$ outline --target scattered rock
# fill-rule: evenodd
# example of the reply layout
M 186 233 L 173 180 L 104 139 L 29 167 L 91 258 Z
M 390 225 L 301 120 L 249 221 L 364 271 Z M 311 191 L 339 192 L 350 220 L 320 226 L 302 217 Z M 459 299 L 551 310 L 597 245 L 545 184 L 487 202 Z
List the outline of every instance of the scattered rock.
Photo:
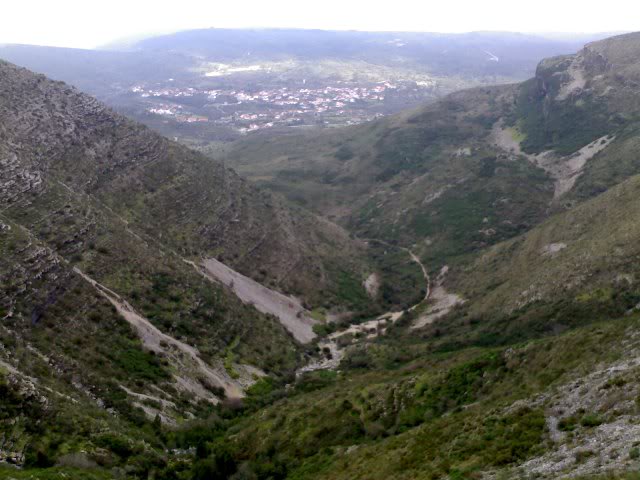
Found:
M 567 244 L 562 242 L 557 242 L 559 243 L 552 243 L 544 246 L 541 251 L 543 255 L 551 255 L 551 256 L 559 252 L 567 247 Z

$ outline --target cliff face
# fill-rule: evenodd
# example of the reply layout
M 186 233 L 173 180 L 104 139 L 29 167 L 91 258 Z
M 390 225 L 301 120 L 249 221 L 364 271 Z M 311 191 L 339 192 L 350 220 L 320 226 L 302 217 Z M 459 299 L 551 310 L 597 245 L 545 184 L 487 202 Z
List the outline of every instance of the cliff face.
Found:
M 626 127 L 637 120 L 640 109 L 640 98 L 637 94 L 638 84 L 638 50 L 627 46 L 638 41 L 638 34 L 630 34 L 628 40 L 624 36 L 586 45 L 581 51 L 574 55 L 556 57 L 542 61 L 537 68 L 535 77 L 521 85 L 516 108 L 516 120 L 526 138 L 522 142 L 523 149 L 528 153 L 540 153 L 547 150 L 553 150 L 564 155 L 570 154 L 597 139 Z
M 545 59 L 537 66 L 535 79 L 538 94 L 548 103 L 555 101 L 568 103 L 590 99 L 608 104 L 609 111 L 620 113 L 637 112 L 637 94 L 632 90 L 639 85 L 640 73 L 638 68 L 640 44 L 640 34 L 630 34 L 588 44 L 576 54 Z

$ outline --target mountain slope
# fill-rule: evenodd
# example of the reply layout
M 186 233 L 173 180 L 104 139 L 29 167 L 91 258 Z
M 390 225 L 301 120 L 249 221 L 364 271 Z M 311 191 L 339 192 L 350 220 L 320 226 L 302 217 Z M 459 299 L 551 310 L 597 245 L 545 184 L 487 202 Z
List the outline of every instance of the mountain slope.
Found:
M 544 217 L 553 195 L 553 182 L 541 168 L 497 145 L 496 128 L 513 107 L 517 91 L 515 85 L 470 90 L 456 93 L 433 105 L 395 117 L 341 131 L 323 132 L 269 139 L 257 137 L 240 143 L 224 158 L 233 166 L 259 184 L 285 194 L 291 199 L 340 223 L 363 238 L 380 238 L 406 245 L 415 244 L 424 258 L 436 266 L 449 258 L 467 254 L 524 231 Z
M 17 465 L 50 466 L 69 452 L 86 452 L 68 461 L 94 465 L 97 459 L 118 467 L 128 462 L 131 472 L 145 476 L 154 465 L 144 462 L 151 457 L 162 464 L 164 452 L 155 430 L 209 413 L 216 403 L 241 399 L 247 388 L 266 375 L 286 379 L 301 362 L 304 349 L 297 340 L 309 342 L 315 334 L 296 335 L 296 321 L 307 328 L 314 322 L 302 305 L 352 310 L 352 302 L 339 291 L 346 278 L 365 296 L 361 282 L 368 274 L 362 246 L 352 241 L 343 230 L 248 184 L 226 167 L 170 141 L 110 111 L 106 106 L 66 85 L 0 61 L 0 326 L 0 385 L 5 394 L 0 401 L 1 458 L 11 457 Z M 257 309 L 235 296 L 233 286 L 207 274 L 206 265 L 216 259 L 292 297 L 287 318 L 269 309 Z M 17 420 L 4 414 L 18 408 Z
M 638 34 L 630 34 L 587 45 L 579 54 L 542 61 L 534 78 L 522 84 L 470 90 L 454 93 L 433 105 L 357 127 L 337 131 L 295 134 L 275 139 L 258 136 L 236 144 L 225 159 L 247 177 L 337 221 L 363 238 L 382 238 L 410 245 L 415 243 L 422 255 L 436 267 L 525 231 L 553 212 L 599 193 L 636 172 L 633 150 L 637 137 L 638 96 L 634 86 L 637 80 L 638 50 L 636 45 Z
M 637 240 L 639 236 L 637 216 L 640 205 L 637 199 L 640 186 L 640 178 L 636 175 L 593 199 L 553 217 L 524 235 L 489 249 L 476 260 L 450 278 L 450 286 L 468 298 L 468 309 L 464 314 L 475 318 L 475 328 L 463 328 L 468 336 L 471 330 L 477 330 L 489 340 L 500 329 L 502 338 L 536 331 L 550 333 L 580 324 L 587 318 L 618 316 L 634 311 L 640 301 L 637 283 L 638 273 L 634 259 L 638 258 Z M 487 314 L 495 318 L 486 319 Z
M 80 102 L 7 65 L 7 92 L 0 141 L 3 163 L 0 239 L 3 294 L 0 370 L 2 454 L 30 467 L 56 467 L 66 475 L 96 471 L 97 479 L 122 468 L 133 478 L 388 479 L 603 478 L 633 478 L 637 469 L 640 377 L 638 250 L 637 90 L 633 88 L 640 47 L 634 34 L 589 45 L 575 57 L 545 60 L 532 82 L 459 92 L 434 105 L 352 129 L 272 139 L 253 138 L 227 157 L 270 187 L 339 220 L 364 241 L 383 273 L 397 275 L 394 287 L 406 292 L 415 276 L 399 261 L 412 262 L 428 285 L 409 307 L 372 318 L 372 312 L 361 312 L 362 324 L 327 323 L 316 352 L 321 358 L 292 374 L 303 349 L 287 335 L 282 324 L 238 301 L 230 292 L 249 297 L 262 289 L 248 278 L 262 275 L 252 264 L 317 251 L 318 266 L 334 303 L 370 304 L 354 288 L 377 283 L 358 253 L 360 247 L 344 234 L 333 244 L 321 240 L 329 224 L 286 208 L 217 164 L 122 120 L 86 99 Z M 311 275 L 276 265 L 273 286 L 295 285 L 313 301 Z M 296 237 L 290 243 L 262 223 L 274 218 Z M 41 97 L 33 109 L 20 88 L 21 83 Z M 216 287 L 208 277 L 220 278 L 229 288 Z M 332 258 L 344 271 L 332 277 Z M 104 132 L 91 124 L 116 123 Z M 62 103 L 79 116 L 61 114 Z M 251 236 L 261 228 L 263 242 Z
M 577 56 L 543 61 L 535 79 L 519 86 L 498 88 L 487 102 L 478 90 L 451 96 L 439 105 L 395 119 L 326 136 L 291 137 L 242 145 L 231 155 L 252 177 L 314 206 L 309 189 L 295 188 L 293 177 L 321 190 L 321 169 L 335 169 L 336 177 L 354 175 L 353 188 L 378 192 L 389 179 L 371 179 L 389 165 L 401 165 L 417 151 L 420 167 L 432 159 L 451 174 L 449 182 L 463 175 L 472 180 L 449 187 L 462 197 L 464 209 L 475 209 L 479 201 L 465 195 L 475 189 L 491 189 L 492 176 L 479 176 L 469 163 L 463 173 L 454 170 L 456 157 L 423 152 L 425 145 L 453 150 L 472 144 L 470 158 L 479 144 L 496 152 L 496 170 L 522 162 L 543 178 L 545 196 L 539 216 L 514 237 L 458 258 L 435 285 L 460 294 L 466 300 L 442 317 L 413 329 L 422 314 L 420 307 L 399 317 L 396 323 L 344 339 L 340 372 L 315 372 L 299 381 L 294 392 L 235 424 L 223 436 L 212 435 L 203 465 L 225 452 L 238 462 L 234 467 L 264 479 L 276 472 L 287 478 L 409 478 L 596 478 L 629 479 L 637 476 L 638 368 L 638 216 L 640 179 L 636 151 L 638 139 L 638 90 L 633 88 L 640 57 L 637 33 L 588 45 Z M 348 200 L 345 205 L 317 203 L 316 208 L 337 214 L 347 226 L 354 216 L 349 188 L 327 182 Z M 393 136 L 420 140 L 384 162 L 377 143 Z M 408 185 L 437 170 L 433 167 L 426 172 L 396 171 L 395 195 L 404 198 Z M 473 130 L 469 122 L 489 101 L 493 107 L 486 126 Z M 523 212 L 535 211 L 537 200 L 525 194 Z M 437 218 L 440 209 L 430 202 L 423 206 L 425 214 Z M 442 225 L 463 209 L 453 202 Z M 418 130 L 405 118 L 425 120 Z M 450 252 L 439 263 L 457 259 Z M 428 246 L 444 250 L 445 245 L 433 242 Z M 398 215 L 398 224 L 412 218 Z M 352 153 L 337 151 L 348 145 Z M 423 307 L 434 306 L 432 296 Z M 454 101 L 472 97 L 469 103 Z
M 89 195 L 133 228 L 163 243 L 186 257 L 216 256 L 238 270 L 272 285 L 312 297 L 330 283 L 331 261 L 349 267 L 351 257 L 358 257 L 358 247 L 352 246 L 344 232 L 299 210 L 291 210 L 279 199 L 257 190 L 222 165 L 169 141 L 136 124 L 114 114 L 95 101 L 61 84 L 55 84 L 28 72 L 3 63 L 3 136 L 10 168 L 4 170 L 14 182 L 33 183 L 34 194 L 46 190 L 41 177 L 49 173 L 64 188 L 81 195 Z M 17 203 L 25 199 L 11 197 L 21 191 L 21 185 L 16 183 L 3 194 L 6 202 Z

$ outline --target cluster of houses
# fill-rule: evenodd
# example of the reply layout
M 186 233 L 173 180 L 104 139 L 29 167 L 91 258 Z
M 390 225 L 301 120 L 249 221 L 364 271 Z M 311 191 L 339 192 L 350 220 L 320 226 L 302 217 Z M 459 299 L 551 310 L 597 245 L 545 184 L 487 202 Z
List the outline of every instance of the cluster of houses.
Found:
M 388 93 L 399 89 L 398 84 L 387 81 L 365 85 L 336 81 L 331 85 L 315 87 L 304 83 L 294 86 L 281 86 L 270 88 L 251 88 L 241 89 L 235 88 L 199 89 L 192 87 L 181 87 L 174 84 L 160 87 L 133 86 L 129 91 L 145 99 L 149 99 L 148 113 L 168 117 L 180 123 L 212 122 L 216 124 L 230 125 L 242 133 L 246 133 L 276 126 L 287 126 L 311 124 L 355 124 L 380 116 L 380 111 L 374 112 L 376 106 L 383 106 Z M 194 101 L 195 96 L 202 96 L 202 102 Z

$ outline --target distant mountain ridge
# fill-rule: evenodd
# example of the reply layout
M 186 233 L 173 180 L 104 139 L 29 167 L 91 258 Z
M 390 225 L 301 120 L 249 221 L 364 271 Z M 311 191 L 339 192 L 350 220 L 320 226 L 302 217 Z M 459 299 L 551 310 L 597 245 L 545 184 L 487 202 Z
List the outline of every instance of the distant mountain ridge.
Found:
M 291 56 L 306 60 L 325 58 L 359 59 L 372 62 L 399 66 L 411 62 L 421 65 L 426 70 L 437 75 L 465 74 L 510 76 L 516 78 L 526 76 L 538 59 L 554 54 L 571 52 L 581 46 L 582 40 L 550 40 L 540 36 L 506 32 L 475 32 L 459 34 L 408 32 L 377 32 L 281 29 L 205 29 L 187 31 L 144 39 L 131 45 L 131 50 L 165 52 L 194 55 L 210 60 L 224 61 L 248 56 L 257 60 L 274 60 Z
M 583 41 L 549 39 L 540 36 L 505 32 L 478 32 L 463 34 L 442 34 L 411 32 L 367 32 L 277 29 L 204 29 L 156 36 L 133 42 L 125 51 L 69 49 L 20 45 L 0 46 L 1 58 L 71 84 L 97 97 L 119 111 L 150 126 L 165 135 L 208 151 L 224 143 L 263 128 L 275 136 L 299 127 L 332 126 L 358 123 L 437 99 L 448 93 L 473 86 L 520 81 L 533 75 L 536 64 L 543 58 L 578 51 Z

